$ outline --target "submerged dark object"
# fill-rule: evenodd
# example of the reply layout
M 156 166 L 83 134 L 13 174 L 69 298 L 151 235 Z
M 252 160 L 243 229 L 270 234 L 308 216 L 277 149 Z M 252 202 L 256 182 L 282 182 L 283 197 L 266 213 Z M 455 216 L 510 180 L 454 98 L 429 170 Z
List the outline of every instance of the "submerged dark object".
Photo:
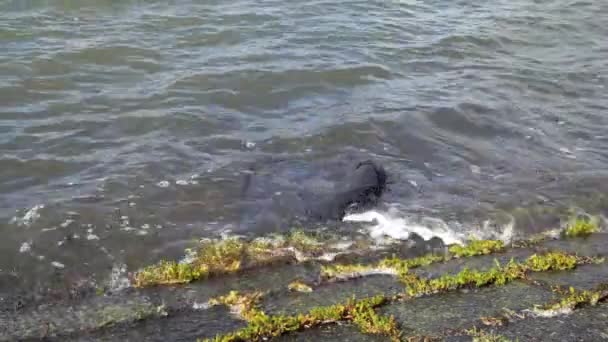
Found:
M 278 231 L 303 224 L 315 224 L 341 220 L 348 212 L 365 210 L 375 206 L 386 189 L 387 175 L 383 167 L 372 160 L 356 161 L 339 160 L 307 162 L 299 160 L 293 161 L 259 162 L 248 170 L 243 181 L 242 200 L 242 219 L 239 230 L 260 232 Z
M 307 218 L 321 221 L 334 220 L 341 220 L 345 215 L 348 210 L 364 210 L 376 205 L 386 188 L 387 175 L 383 167 L 370 160 L 366 160 L 357 164 L 353 171 L 348 174 L 344 182 L 337 184 L 335 193 L 326 195 L 324 199 L 317 203 L 310 203 L 310 209 L 307 210 Z

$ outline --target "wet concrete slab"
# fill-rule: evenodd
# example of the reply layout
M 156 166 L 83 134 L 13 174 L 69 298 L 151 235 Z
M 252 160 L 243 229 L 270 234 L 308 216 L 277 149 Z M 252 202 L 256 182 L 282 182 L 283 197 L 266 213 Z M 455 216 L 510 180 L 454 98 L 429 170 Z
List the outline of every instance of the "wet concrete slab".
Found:
M 535 253 L 535 251 L 530 249 L 524 249 L 514 248 L 501 253 L 464 258 L 453 259 L 442 263 L 436 263 L 420 268 L 412 269 L 413 272 L 420 276 L 428 278 L 434 278 L 446 274 L 455 274 L 461 271 L 465 268 L 483 271 L 487 270 L 495 266 L 497 261 L 502 265 L 506 264 L 512 259 L 517 262 L 522 262 L 527 258 Z
M 386 337 L 375 335 L 361 333 L 357 328 L 349 324 L 331 324 L 291 334 L 284 335 L 271 340 L 271 341 L 282 342 L 329 342 L 340 341 L 363 342 L 387 342 L 391 340 Z
M 81 332 L 113 324 L 129 322 L 157 314 L 157 309 L 146 297 L 115 297 L 99 297 L 84 303 L 70 304 L 41 305 L 36 309 L 23 312 L 0 312 L 0 341 L 12 341 L 33 338 L 50 337 Z
M 261 308 L 268 313 L 273 314 L 286 314 L 290 315 L 307 312 L 311 309 L 317 306 L 326 306 L 340 303 L 344 303 L 353 297 L 360 298 L 370 297 L 379 294 L 390 295 L 397 294 L 403 291 L 403 287 L 394 276 L 377 275 L 345 281 L 325 284 L 316 288 L 311 293 L 291 292 L 278 293 L 265 297 L 262 302 Z
M 531 279 L 545 282 L 549 285 L 555 285 L 567 287 L 573 287 L 580 290 L 591 290 L 602 284 L 608 284 L 608 263 L 604 262 L 600 264 L 584 265 L 580 266 L 573 270 L 569 271 L 548 272 L 544 273 L 541 272 L 530 274 Z
M 225 295 L 234 290 L 242 294 L 258 291 L 263 292 L 258 308 L 270 315 L 293 315 L 310 311 L 314 307 L 343 304 L 353 297 L 359 299 L 381 294 L 387 297 L 404 293 L 404 287 L 394 275 L 376 275 L 336 282 L 319 282 L 320 262 L 310 261 L 296 264 L 284 262 L 176 286 L 162 286 L 139 289 L 128 288 L 104 293 L 93 293 L 67 301 L 60 301 L 20 307 L 11 302 L 0 303 L 0 341 L 44 340 L 59 341 L 193 341 L 231 332 L 246 326 L 246 322 L 237 317 L 225 306 L 205 307 L 210 298 Z M 575 310 L 571 315 L 548 318 L 529 317 L 519 321 L 503 322 L 504 326 L 485 326 L 486 317 L 497 317 L 509 311 L 521 312 L 559 299 L 559 295 L 549 290 L 552 285 L 570 286 L 580 289 L 591 289 L 608 282 L 608 263 L 580 266 L 570 271 L 530 273 L 530 279 L 537 282 L 518 281 L 502 286 L 490 286 L 478 289 L 469 288 L 391 303 L 377 309 L 380 315 L 393 315 L 405 337 L 438 336 L 447 341 L 472 341 L 472 336 L 462 336 L 465 330 L 476 327 L 522 341 L 608 341 L 608 333 L 605 328 L 608 316 L 607 304 Z M 604 255 L 608 234 L 595 234 L 588 238 L 576 238 L 543 242 L 527 248 L 514 248 L 490 255 L 455 259 L 410 270 L 420 276 L 434 278 L 446 274 L 455 274 L 466 268 L 484 271 L 495 266 L 497 261 L 503 266 L 511 260 L 522 262 L 533 254 L 550 250 L 565 251 L 582 255 Z M 384 337 L 361 333 L 357 327 L 347 322 L 338 322 L 287 334 L 272 340 L 285 341 L 387 341 Z M 288 285 L 296 279 L 312 286 L 313 292 L 289 292 Z
M 159 341 L 187 341 L 191 342 L 201 338 L 212 338 L 218 334 L 227 333 L 244 327 L 247 323 L 231 315 L 226 307 L 216 306 L 202 310 L 185 310 L 181 312 L 172 313 L 167 317 L 148 319 L 89 332 L 73 337 L 58 337 L 56 341 L 88 342 L 101 341 Z
M 515 282 L 502 286 L 462 291 L 458 291 L 413 299 L 408 301 L 395 303 L 379 309 L 380 314 L 393 316 L 407 335 L 430 335 L 437 336 L 447 329 L 457 329 L 468 328 L 480 322 L 480 318 L 486 316 L 492 317 L 501 314 L 506 309 L 515 311 L 532 307 L 536 304 L 542 304 L 554 298 L 554 294 L 541 288 L 528 285 L 522 282 Z
M 158 287 L 141 290 L 156 303 L 165 305 L 170 308 L 180 309 L 202 304 L 215 297 L 224 295 L 232 291 L 246 293 L 256 291 L 262 291 L 272 294 L 286 291 L 289 283 L 295 280 L 300 280 L 311 284 L 318 280 L 319 270 L 319 265 L 315 263 L 307 263 L 303 264 L 283 264 L 272 267 L 263 267 L 236 274 L 221 276 L 187 284 L 169 287 Z
M 542 243 L 539 247 L 554 250 L 558 250 L 583 256 L 604 256 L 608 255 L 608 233 L 596 233 L 586 237 L 570 238 L 547 241 Z
M 509 324 L 502 328 L 497 329 L 497 332 L 504 336 L 513 340 L 534 342 L 538 341 L 547 342 L 591 342 L 608 341 L 608 303 L 603 303 L 596 306 L 583 308 L 575 311 L 571 314 L 548 318 L 533 318 Z

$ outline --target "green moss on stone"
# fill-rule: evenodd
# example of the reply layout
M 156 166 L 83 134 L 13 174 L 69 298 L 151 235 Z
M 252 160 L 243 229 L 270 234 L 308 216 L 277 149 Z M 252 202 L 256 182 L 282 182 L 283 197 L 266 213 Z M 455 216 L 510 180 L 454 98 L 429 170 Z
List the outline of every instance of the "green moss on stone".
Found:
M 319 241 L 315 236 L 302 230 L 294 230 L 287 236 L 286 243 L 285 247 L 292 247 L 302 252 L 314 254 L 322 252 L 324 248 L 324 244 Z
M 303 282 L 299 280 L 296 280 L 288 284 L 288 289 L 291 291 L 308 293 L 313 291 L 312 287 Z
M 136 287 L 143 287 L 152 285 L 167 284 L 172 284 L 187 283 L 199 278 L 206 277 L 209 271 L 206 266 L 200 265 L 197 269 L 194 265 L 169 261 L 160 261 L 158 264 L 146 267 L 136 273 L 133 278 L 133 285 Z
M 595 306 L 599 301 L 608 297 L 608 285 L 600 285 L 599 287 L 593 290 L 578 290 L 570 287 L 567 295 L 557 302 L 546 305 L 540 308 L 536 308 L 537 311 L 551 311 L 556 312 L 573 310 L 579 307 L 588 305 Z
M 341 264 L 334 265 L 322 265 L 320 273 L 321 278 L 327 280 L 331 279 L 344 278 L 353 278 L 377 271 L 387 270 L 390 271 L 391 269 L 387 267 L 378 266 L 374 265 L 350 264 L 345 265 Z
M 499 252 L 504 250 L 504 243 L 499 240 L 477 240 L 475 239 L 470 241 L 467 245 L 463 246 L 457 245 L 453 245 L 449 247 L 449 252 L 453 254 L 456 257 L 466 257 L 489 254 L 492 253 Z
M 375 312 L 375 308 L 386 303 L 388 299 L 380 295 L 360 300 L 351 299 L 345 304 L 339 304 L 323 307 L 314 308 L 306 314 L 301 314 L 293 316 L 284 316 L 280 315 L 272 316 L 256 310 L 248 318 L 248 323 L 247 327 L 225 335 L 218 335 L 213 339 L 204 341 L 222 342 L 241 341 L 257 341 L 279 336 L 283 334 L 323 324 L 346 320 L 351 321 L 360 328 L 362 332 L 387 336 L 395 341 L 399 340 L 400 333 L 393 318 L 380 316 Z
M 371 334 L 386 336 L 395 341 L 400 341 L 401 333 L 393 316 L 382 316 L 377 314 L 375 308 L 389 301 L 388 299 L 382 296 L 377 296 L 370 299 L 357 302 L 352 302 L 349 307 L 350 308 L 349 313 L 354 324 L 358 326 L 361 332 Z
M 542 255 L 533 255 L 526 260 L 526 265 L 530 270 L 535 272 L 551 270 L 566 270 L 574 268 L 576 266 L 579 259 L 575 256 L 567 254 L 560 252 L 552 252 Z
M 141 287 L 153 285 L 186 283 L 213 275 L 231 273 L 240 269 L 247 245 L 243 242 L 237 239 L 229 239 L 217 241 L 208 241 L 202 242 L 198 249 L 193 255 L 193 261 L 189 263 L 179 263 L 172 261 L 160 261 L 158 264 L 146 267 L 136 273 L 133 277 L 135 287 Z
M 599 231 L 598 223 L 594 220 L 588 220 L 579 218 L 579 219 L 572 220 L 562 234 L 566 237 L 583 237 Z
M 511 342 L 513 341 L 504 336 L 497 334 L 493 332 L 487 332 L 474 327 L 466 331 L 466 334 L 472 337 L 473 342 Z
M 326 280 L 338 278 L 351 278 L 361 276 L 367 273 L 373 273 L 377 272 L 388 271 L 401 277 L 408 274 L 409 269 L 425 266 L 435 263 L 449 260 L 455 257 L 467 257 L 493 253 L 504 250 L 504 245 L 501 241 L 493 240 L 472 240 L 469 245 L 463 246 L 459 246 L 455 245 L 450 247 L 450 252 L 454 254 L 440 255 L 431 253 L 419 257 L 402 259 L 394 256 L 389 258 L 385 258 L 376 264 L 368 265 L 357 264 L 347 265 L 324 265 L 321 269 L 321 278 Z
M 433 279 L 421 278 L 413 274 L 406 273 L 400 277 L 401 281 L 406 285 L 407 293 L 412 296 L 426 295 L 458 288 L 469 286 L 481 287 L 492 284 L 503 285 L 514 280 L 525 278 L 528 271 L 536 272 L 554 270 L 562 270 L 573 269 L 578 264 L 587 263 L 589 258 L 580 258 L 559 252 L 554 252 L 541 255 L 534 255 L 530 257 L 523 263 L 518 263 L 512 260 L 503 267 L 497 261 L 495 266 L 486 271 L 471 270 L 467 268 L 454 275 L 447 274 Z
M 222 304 L 228 306 L 231 310 L 242 318 L 248 321 L 259 315 L 260 312 L 257 306 L 262 296 L 262 293 L 258 291 L 246 294 L 241 294 L 237 291 L 231 291 L 226 295 L 210 299 L 208 303 L 211 305 L 218 305 Z

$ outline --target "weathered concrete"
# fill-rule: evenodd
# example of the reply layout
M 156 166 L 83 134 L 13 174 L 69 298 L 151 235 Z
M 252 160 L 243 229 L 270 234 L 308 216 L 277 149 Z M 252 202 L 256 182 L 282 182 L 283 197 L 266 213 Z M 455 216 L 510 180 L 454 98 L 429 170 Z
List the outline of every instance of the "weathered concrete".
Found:
M 568 287 L 573 287 L 582 290 L 589 290 L 593 289 L 599 285 L 608 283 L 608 263 L 601 263 L 603 264 L 589 265 L 584 265 L 574 270 L 570 271 L 543 273 L 537 273 L 530 275 L 530 279 L 546 282 L 549 286 L 556 285 Z
M 288 292 L 278 293 L 264 298 L 261 304 L 261 308 L 266 312 L 273 314 L 286 314 L 291 315 L 300 313 L 304 313 L 315 307 L 343 303 L 354 297 L 359 298 L 369 297 L 380 294 L 396 294 L 403 291 L 403 287 L 394 277 L 390 276 L 377 275 L 352 280 L 344 282 L 338 282 L 325 284 L 317 288 L 311 293 Z
M 315 328 L 292 334 L 289 334 L 273 339 L 273 341 L 282 342 L 333 342 L 337 341 L 362 342 L 386 342 L 391 341 L 385 337 L 360 333 L 357 328 L 349 324 L 332 324 Z
M 497 333 L 515 340 L 532 342 L 537 341 L 574 342 L 578 341 L 591 342 L 608 341 L 608 304 L 604 303 L 594 307 L 589 307 L 578 310 L 568 315 L 564 315 L 548 318 L 540 318 L 528 319 L 508 325 L 505 328 L 497 329 Z
M 260 292 L 262 296 L 254 305 L 255 309 L 268 315 L 289 315 L 304 314 L 315 308 L 347 303 L 353 297 L 359 299 L 380 295 L 389 299 L 374 309 L 375 315 L 393 316 L 403 339 L 433 337 L 448 341 L 470 341 L 473 327 L 487 333 L 493 332 L 518 341 L 595 341 L 608 340 L 608 305 L 602 302 L 597 306 L 584 305 L 569 314 L 541 319 L 531 313 L 536 306 L 554 303 L 565 296 L 551 290 L 557 285 L 584 290 L 591 290 L 608 283 L 608 262 L 580 266 L 572 270 L 553 272 L 531 272 L 526 279 L 502 285 L 491 284 L 485 287 L 465 286 L 461 289 L 412 298 L 407 296 L 403 283 L 394 275 L 372 275 L 345 281 L 325 282 L 320 279 L 321 262 L 313 261 L 296 264 L 280 263 L 176 286 L 162 286 L 86 295 L 69 301 L 60 301 L 21 308 L 4 305 L 0 311 L 0 341 L 32 340 L 75 341 L 194 341 L 198 338 L 208 338 L 236 331 L 246 326 L 246 320 L 224 305 L 209 306 L 209 300 L 236 290 L 243 295 Z M 541 254 L 548 251 L 565 251 L 583 256 L 603 256 L 607 252 L 608 234 L 597 233 L 587 238 L 575 238 L 537 243 L 525 248 L 514 248 L 488 255 L 453 259 L 409 270 L 420 277 L 435 278 L 448 274 L 455 275 L 465 268 L 486 271 L 495 266 L 497 261 L 503 265 L 512 260 L 520 263 L 533 254 Z M 342 315 L 343 322 L 332 320 L 275 338 L 280 341 L 386 341 L 387 337 L 365 333 Z M 341 258 L 341 262 L 375 260 L 386 253 L 376 251 L 367 255 Z M 312 286 L 312 292 L 292 292 L 287 286 L 297 279 Z M 422 255 L 423 250 L 411 250 L 404 254 Z
M 106 329 L 96 330 L 75 336 L 61 336 L 55 340 L 59 341 L 89 342 L 98 341 L 177 341 L 194 341 L 198 338 L 210 338 L 219 333 L 226 333 L 246 326 L 245 322 L 233 316 L 226 307 L 216 306 L 208 309 L 198 310 L 186 310 L 179 312 L 173 312 L 165 318 L 150 319 L 113 326 Z
M 434 336 L 443 335 L 448 328 L 454 330 L 467 328 L 480 323 L 480 318 L 486 316 L 496 316 L 504 313 L 504 309 L 516 311 L 531 307 L 536 304 L 542 304 L 554 298 L 552 293 L 541 288 L 533 287 L 521 282 L 516 282 L 503 286 L 452 292 L 414 299 L 400 303 L 396 303 L 380 309 L 380 313 L 394 316 L 402 329 L 407 335 L 429 335 Z

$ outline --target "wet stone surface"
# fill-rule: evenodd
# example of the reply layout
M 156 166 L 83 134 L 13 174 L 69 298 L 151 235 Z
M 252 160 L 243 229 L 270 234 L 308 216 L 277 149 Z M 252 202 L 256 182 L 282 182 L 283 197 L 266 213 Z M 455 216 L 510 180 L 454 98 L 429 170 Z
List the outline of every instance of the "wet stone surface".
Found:
M 557 285 L 567 287 L 573 287 L 582 290 L 591 290 L 600 285 L 608 283 L 608 264 L 604 262 L 600 264 L 584 265 L 577 268 L 571 271 L 549 272 L 545 273 L 535 273 L 530 275 L 530 279 L 543 281 L 550 285 Z
M 403 291 L 403 287 L 394 276 L 390 276 L 379 275 L 355 279 L 343 282 L 338 282 L 326 284 L 316 288 L 311 293 L 291 292 L 287 292 L 279 293 L 265 297 L 262 302 L 261 307 L 265 312 L 272 314 L 286 314 L 290 315 L 307 312 L 311 309 L 317 306 L 326 306 L 340 303 L 344 303 L 353 297 L 360 298 L 370 297 L 379 294 L 390 295 L 399 293 Z
M 527 249 L 511 249 L 502 253 L 464 258 L 453 259 L 443 263 L 436 263 L 420 268 L 412 269 L 413 272 L 422 277 L 434 278 L 446 274 L 455 274 L 461 271 L 465 268 L 484 271 L 496 266 L 496 260 L 502 265 L 506 265 L 512 259 L 517 262 L 522 262 L 531 255 L 535 253 L 533 250 Z
M 227 295 L 233 290 L 238 297 L 260 291 L 262 295 L 256 307 L 269 315 L 292 315 L 309 312 L 313 308 L 347 303 L 350 298 L 362 299 L 378 295 L 388 298 L 404 292 L 404 287 L 397 277 L 389 275 L 374 275 L 342 281 L 320 282 L 321 261 L 309 261 L 301 263 L 280 263 L 174 286 L 154 286 L 141 289 L 129 288 L 75 298 L 70 300 L 28 306 L 15 309 L 13 303 L 5 302 L 0 311 L 0 341 L 165 341 L 194 341 L 234 332 L 246 326 L 247 322 L 236 316 L 226 305 L 208 306 L 209 299 Z M 608 282 L 608 263 L 582 265 L 568 271 L 529 273 L 529 280 L 477 288 L 472 287 L 384 304 L 375 310 L 379 315 L 393 316 L 405 338 L 428 336 L 438 337 L 447 341 L 472 341 L 473 337 L 464 335 L 467 330 L 475 327 L 521 341 L 595 341 L 608 340 L 608 330 L 604 327 L 608 317 L 608 303 L 577 309 L 572 314 L 546 318 L 533 317 L 529 309 L 557 301 L 563 297 L 549 289 L 554 285 L 571 286 L 577 289 L 591 289 Z M 608 241 L 605 234 L 597 234 L 585 239 L 576 238 L 559 241 L 548 241 L 525 248 L 512 248 L 502 252 L 483 256 L 465 257 L 411 269 L 419 276 L 433 278 L 448 274 L 455 274 L 466 268 L 483 271 L 494 267 L 497 260 L 502 266 L 511 261 L 524 262 L 531 254 L 563 250 L 581 255 L 603 254 L 601 244 Z M 271 339 L 280 341 L 387 341 L 387 337 L 364 333 L 347 318 L 338 322 L 331 322 Z M 312 292 L 293 292 L 287 286 L 296 279 L 312 287 Z M 494 324 L 492 317 L 509 316 L 513 321 L 500 321 L 504 326 Z
M 317 280 L 319 272 L 319 265 L 311 263 L 294 265 L 278 265 L 274 267 L 265 267 L 249 270 L 242 273 L 223 276 L 171 287 L 158 287 L 142 290 L 156 303 L 165 305 L 170 308 L 189 308 L 197 304 L 205 303 L 211 298 L 223 295 L 231 291 L 238 291 L 244 293 L 259 291 L 265 291 L 272 293 L 285 291 L 289 283 L 298 279 L 308 283 L 312 283 Z
M 166 317 L 148 319 L 128 324 L 117 325 L 108 329 L 90 332 L 77 337 L 67 338 L 59 338 L 55 341 L 89 342 L 98 341 L 189 341 L 195 341 L 199 338 L 211 338 L 218 334 L 226 333 L 246 326 L 245 322 L 233 316 L 226 307 L 217 306 L 206 309 L 196 310 L 186 310 L 172 314 Z
M 541 247 L 553 250 L 558 250 L 575 254 L 589 256 L 604 256 L 608 254 L 608 233 L 597 233 L 587 237 L 563 239 L 548 241 L 542 244 Z
M 393 315 L 405 333 L 409 335 L 437 335 L 448 329 L 458 329 L 467 328 L 479 323 L 479 319 L 484 316 L 498 316 L 506 309 L 515 311 L 532 307 L 536 304 L 542 304 L 554 298 L 551 292 L 519 282 L 515 282 L 501 287 L 492 287 L 472 290 L 452 292 L 430 296 L 393 304 L 379 310 L 382 314 Z
M 335 341 L 370 342 L 386 342 L 390 341 L 388 338 L 380 336 L 362 333 L 355 327 L 349 324 L 333 324 L 319 327 L 292 334 L 288 334 L 271 340 L 273 341 L 282 342 L 331 342 Z
M 596 342 L 608 340 L 608 303 L 603 303 L 593 307 L 588 307 L 577 310 L 570 314 L 548 318 L 534 318 L 510 324 L 501 329 L 498 329 L 497 332 L 508 338 L 514 340 L 535 342 L 533 341 L 553 341 L 557 342 L 566 341 Z
M 151 317 L 157 313 L 157 309 L 146 297 L 99 297 L 87 302 L 70 305 L 66 304 L 60 305 L 41 305 L 36 309 L 23 312 L 0 312 L 0 341 L 8 341 L 32 338 L 50 337 L 84 331 L 118 323 L 134 321 L 146 317 Z

